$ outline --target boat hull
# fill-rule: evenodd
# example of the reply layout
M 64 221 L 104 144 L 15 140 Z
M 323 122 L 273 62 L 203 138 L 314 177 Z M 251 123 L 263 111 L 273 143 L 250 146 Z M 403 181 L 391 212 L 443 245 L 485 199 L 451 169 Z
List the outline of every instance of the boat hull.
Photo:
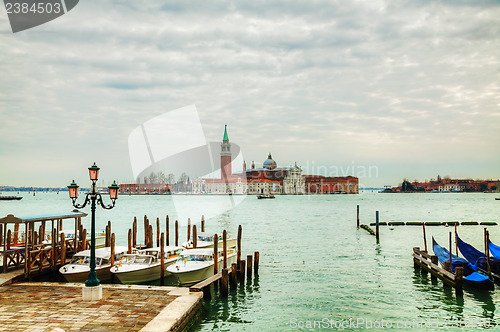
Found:
M 178 280 L 179 284 L 184 285 L 191 285 L 206 279 L 214 275 L 214 268 L 213 263 L 203 268 L 190 271 L 175 272 L 171 267 L 170 271 Z M 237 260 L 236 253 L 227 257 L 227 263 L 229 267 L 232 263 L 236 263 L 236 258 Z M 222 261 L 223 261 L 221 256 L 218 263 L 218 272 L 222 271 L 223 266 Z
M 114 268 L 111 269 L 111 273 L 116 276 L 120 283 L 125 284 L 137 284 L 151 282 L 157 280 L 161 278 L 161 267 L 160 263 L 159 263 L 142 268 L 123 272 L 118 269 Z M 175 259 L 170 263 L 165 262 L 165 272 L 164 276 L 166 277 L 170 275 L 170 272 L 167 272 L 166 269 L 171 264 L 175 263 Z
M 61 270 L 61 273 L 67 282 L 85 282 L 88 278 L 90 270 L 90 268 L 89 268 L 76 272 L 62 272 Z M 107 265 L 109 266 L 96 268 L 96 270 L 97 278 L 101 281 L 109 281 L 111 278 L 110 265 Z

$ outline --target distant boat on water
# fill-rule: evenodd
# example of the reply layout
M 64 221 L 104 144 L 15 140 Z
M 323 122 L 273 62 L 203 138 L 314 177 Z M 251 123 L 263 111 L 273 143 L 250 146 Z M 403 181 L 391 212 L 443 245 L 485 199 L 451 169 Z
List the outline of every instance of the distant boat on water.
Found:
M 0 200 L 20 200 L 24 197 L 20 196 L 4 196 L 0 195 Z
M 272 194 L 261 194 L 260 196 L 259 194 L 257 198 L 260 199 L 273 199 L 276 197 Z
M 495 200 L 500 200 L 500 197 L 496 197 Z

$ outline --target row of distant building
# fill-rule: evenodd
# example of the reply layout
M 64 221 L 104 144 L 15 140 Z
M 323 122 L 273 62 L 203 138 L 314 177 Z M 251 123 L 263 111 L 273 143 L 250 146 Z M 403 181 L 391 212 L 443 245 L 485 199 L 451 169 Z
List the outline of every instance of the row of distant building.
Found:
M 436 181 L 422 182 L 415 181 L 413 182 L 405 181 L 398 187 L 386 188 L 384 192 L 413 192 L 411 191 L 420 192 L 494 192 L 500 190 L 500 180 L 483 180 L 461 179 L 441 179 L 439 176 Z
M 289 167 L 279 167 L 272 157 L 271 152 L 260 168 L 256 167 L 253 161 L 249 170 L 243 161 L 243 171 L 239 173 L 232 173 L 232 161 L 231 144 L 225 127 L 220 156 L 221 160 L 221 177 L 216 179 L 212 178 L 196 178 L 186 185 L 186 191 L 198 194 L 287 194 L 295 195 L 304 194 L 359 194 L 359 181 L 357 177 L 350 176 L 342 177 L 329 177 L 318 175 L 308 175 L 302 174 L 302 169 L 296 164 Z M 149 192 L 166 193 L 173 192 L 173 188 L 165 183 L 160 184 L 120 184 L 120 193 L 145 193 Z

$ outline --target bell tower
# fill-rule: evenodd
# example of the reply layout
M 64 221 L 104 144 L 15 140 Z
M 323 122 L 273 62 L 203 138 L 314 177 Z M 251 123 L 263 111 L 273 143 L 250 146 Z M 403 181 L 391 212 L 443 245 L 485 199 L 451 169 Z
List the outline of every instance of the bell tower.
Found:
M 224 135 L 223 140 L 221 144 L 221 179 L 223 180 L 227 180 L 227 179 L 232 177 L 231 160 L 231 145 L 229 142 L 227 131 L 227 125 L 225 125 Z

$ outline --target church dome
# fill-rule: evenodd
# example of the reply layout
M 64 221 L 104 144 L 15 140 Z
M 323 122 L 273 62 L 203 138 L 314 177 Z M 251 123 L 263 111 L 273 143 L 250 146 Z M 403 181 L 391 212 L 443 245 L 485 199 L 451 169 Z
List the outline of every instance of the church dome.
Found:
M 266 168 L 271 170 L 276 168 L 277 167 L 277 163 L 272 159 L 271 153 L 269 153 L 268 158 L 263 164 L 263 168 Z

